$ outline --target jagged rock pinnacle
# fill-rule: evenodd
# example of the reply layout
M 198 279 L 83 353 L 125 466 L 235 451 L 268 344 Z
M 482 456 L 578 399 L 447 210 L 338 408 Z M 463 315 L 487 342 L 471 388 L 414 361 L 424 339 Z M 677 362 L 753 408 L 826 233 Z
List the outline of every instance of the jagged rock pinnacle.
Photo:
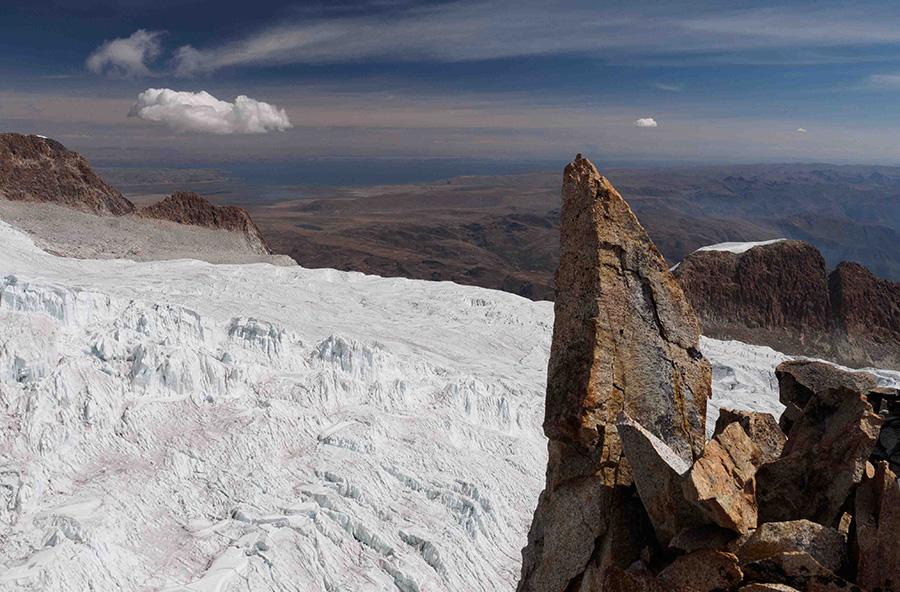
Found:
M 601 566 L 614 565 L 627 569 L 653 531 L 632 485 L 632 478 L 615 425 L 617 413 L 623 412 L 661 441 L 688 465 L 703 452 L 706 402 L 710 394 L 711 368 L 698 350 L 699 334 L 697 319 L 662 257 L 625 201 L 591 163 L 579 154 L 565 169 L 562 192 L 560 262 L 557 270 L 554 334 L 549 366 L 544 430 L 550 440 L 546 488 L 542 493 L 523 557 L 523 573 L 519 591 L 559 592 L 595 574 Z

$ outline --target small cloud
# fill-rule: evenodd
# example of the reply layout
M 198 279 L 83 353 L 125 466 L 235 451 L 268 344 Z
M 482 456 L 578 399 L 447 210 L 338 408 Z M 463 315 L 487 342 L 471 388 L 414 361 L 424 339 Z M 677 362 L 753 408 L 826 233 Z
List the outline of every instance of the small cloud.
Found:
M 86 61 L 87 68 L 92 72 L 98 74 L 105 73 L 110 75 L 127 77 L 138 76 L 146 76 L 151 74 L 147 64 L 157 58 L 161 51 L 160 38 L 163 32 L 140 29 L 127 38 L 119 38 L 106 41 L 91 54 Z
M 652 85 L 659 89 L 671 92 L 680 92 L 684 90 L 685 86 L 684 84 L 655 83 L 656 84 Z
M 807 131 L 806 129 L 801 127 L 802 128 L 799 128 L 795 131 L 802 133 L 806 133 Z
M 196 49 L 188 44 L 179 48 L 176 52 L 174 60 L 176 66 L 175 75 L 181 77 L 190 77 L 199 71 L 204 70 L 203 55 Z
M 868 77 L 868 82 L 870 87 L 892 89 L 900 86 L 900 74 L 873 74 Z
M 205 91 L 196 92 L 176 91 L 169 89 L 155 89 L 151 88 L 139 94 L 129 113 L 129 117 L 135 117 L 149 121 L 164 123 L 178 131 L 191 131 L 214 134 L 242 134 L 265 133 L 272 131 L 283 131 L 292 127 L 285 110 L 270 104 L 253 99 L 243 95 L 238 96 L 233 103 L 219 100 Z
M 657 122 L 652 118 L 641 118 L 634 121 L 634 125 L 645 128 L 654 128 L 658 126 Z

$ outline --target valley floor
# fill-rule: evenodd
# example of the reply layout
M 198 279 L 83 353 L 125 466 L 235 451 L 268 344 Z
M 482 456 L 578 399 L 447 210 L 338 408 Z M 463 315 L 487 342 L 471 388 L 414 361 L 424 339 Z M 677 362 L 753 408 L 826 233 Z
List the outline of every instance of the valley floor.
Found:
M 507 293 L 449 283 L 382 278 L 363 274 L 267 265 L 213 265 L 190 260 L 144 262 L 58 258 L 43 251 L 26 235 L 0 222 L 0 590 L 177 590 L 476 591 L 513 590 L 519 574 L 520 554 L 544 478 L 547 445 L 540 428 L 553 318 L 552 302 L 535 302 Z M 780 413 L 773 368 L 786 357 L 768 348 L 704 339 L 701 346 L 714 368 L 714 408 L 726 406 Z M 900 385 L 900 373 L 880 372 L 881 383 Z

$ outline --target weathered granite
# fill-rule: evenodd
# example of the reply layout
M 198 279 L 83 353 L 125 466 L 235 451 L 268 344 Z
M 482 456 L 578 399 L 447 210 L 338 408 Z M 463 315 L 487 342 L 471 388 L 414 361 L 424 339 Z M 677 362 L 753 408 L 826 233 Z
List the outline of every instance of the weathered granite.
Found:
M 555 319 L 548 381 L 544 429 L 550 441 L 546 487 L 540 498 L 523 558 L 520 592 L 560 592 L 582 583 L 589 566 L 593 573 L 610 564 L 625 569 L 635 561 L 641 549 L 654 542 L 653 531 L 637 497 L 615 424 L 617 413 L 624 411 L 688 464 L 701 454 L 705 441 L 706 402 L 710 394 L 711 368 L 700 352 L 697 320 L 668 266 L 624 200 L 590 163 L 579 155 L 564 171 L 561 216 L 561 249 L 556 281 Z

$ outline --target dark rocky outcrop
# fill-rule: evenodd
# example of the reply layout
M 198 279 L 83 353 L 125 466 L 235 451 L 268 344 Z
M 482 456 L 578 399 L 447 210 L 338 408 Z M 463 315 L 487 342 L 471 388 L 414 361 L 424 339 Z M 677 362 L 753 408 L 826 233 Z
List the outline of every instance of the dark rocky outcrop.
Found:
M 785 240 L 751 248 L 743 253 L 719 251 L 697 251 L 685 258 L 675 270 L 675 274 L 698 316 L 704 334 L 714 338 L 734 339 L 770 346 L 785 353 L 820 357 L 853 367 L 880 367 L 900 369 L 900 284 L 879 278 L 859 264 L 845 262 L 829 273 L 821 253 L 811 245 L 802 241 Z
M 257 244 L 266 253 L 271 253 L 259 229 L 244 209 L 237 206 L 221 206 L 215 205 L 205 198 L 193 192 L 187 191 L 177 191 L 160 202 L 142 208 L 138 214 L 144 218 L 166 220 L 180 224 L 196 226 L 212 229 L 233 231 L 247 234 L 249 239 Z
M 67 150 L 60 142 L 40 136 L 11 133 L 0 133 L 0 198 L 15 201 L 49 203 L 68 207 L 90 213 L 104 215 L 124 215 L 135 211 L 135 206 L 118 191 L 99 178 L 80 154 Z
M 667 446 L 684 463 L 690 464 L 703 450 L 706 402 L 710 394 L 711 368 L 699 351 L 699 331 L 694 315 L 665 261 L 623 199 L 587 160 L 579 156 L 565 169 L 562 194 L 561 255 L 556 277 L 555 323 L 549 368 L 544 429 L 549 439 L 549 458 L 546 485 L 538 503 L 524 556 L 520 592 L 577 590 L 581 582 L 602 576 L 607 565 L 627 569 L 655 536 L 633 483 L 631 468 L 625 460 L 615 420 L 622 411 Z

